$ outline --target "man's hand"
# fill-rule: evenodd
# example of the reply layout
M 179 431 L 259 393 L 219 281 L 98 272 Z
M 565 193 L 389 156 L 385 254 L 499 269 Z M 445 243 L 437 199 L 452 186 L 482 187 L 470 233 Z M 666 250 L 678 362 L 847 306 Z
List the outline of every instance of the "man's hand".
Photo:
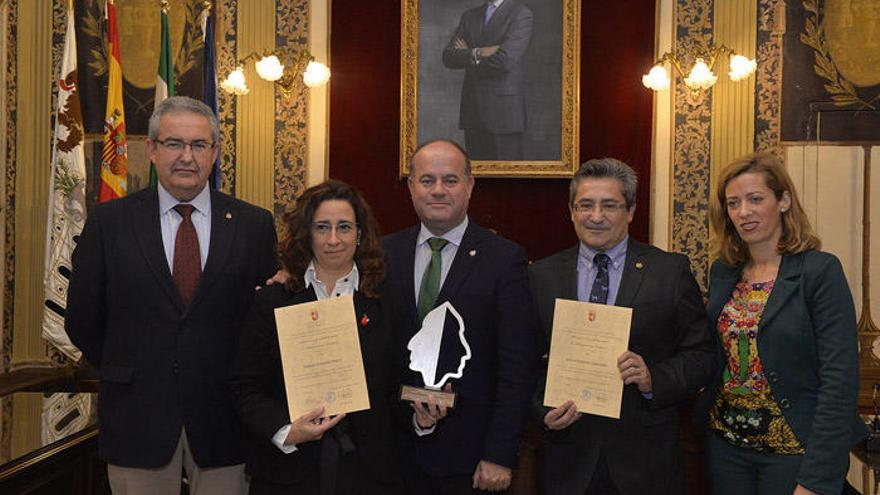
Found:
M 282 269 L 276 272 L 272 277 L 266 280 L 265 286 L 270 286 L 277 283 L 280 284 L 284 284 L 290 279 L 290 274 L 286 270 Z M 258 290 L 262 287 L 258 286 L 255 288 Z
M 481 460 L 478 465 L 473 476 L 473 484 L 471 488 L 489 491 L 499 491 L 506 490 L 510 485 L 512 477 L 511 469 L 485 460 Z
M 581 417 L 581 413 L 577 411 L 577 407 L 572 400 L 568 400 L 560 406 L 549 411 L 544 418 L 544 422 L 548 429 L 553 430 L 561 430 L 569 426 Z
M 345 417 L 344 413 L 331 418 L 322 418 L 321 416 L 324 412 L 324 406 L 307 413 L 293 421 L 287 437 L 284 442 L 285 445 L 298 445 L 310 441 L 321 439 L 325 432 L 336 425 L 341 419 Z
M 635 383 L 641 393 L 652 393 L 652 383 L 651 374 L 642 357 L 639 355 L 630 351 L 625 351 L 617 360 L 621 378 L 625 385 Z
M 415 412 L 416 417 L 416 421 L 420 428 L 425 429 L 434 427 L 441 419 L 445 418 L 448 412 L 445 405 L 437 404 L 433 397 L 429 395 L 427 403 L 416 401 L 411 404 Z M 444 392 L 452 392 L 451 384 L 447 384 L 444 388 Z
M 461 38 L 455 38 L 453 42 L 453 48 L 456 49 L 460 49 L 467 50 L 470 48 L 469 47 L 465 41 Z
M 499 49 L 499 45 L 493 45 L 495 46 L 482 47 L 478 49 L 478 54 L 480 58 L 487 58 L 495 54 Z

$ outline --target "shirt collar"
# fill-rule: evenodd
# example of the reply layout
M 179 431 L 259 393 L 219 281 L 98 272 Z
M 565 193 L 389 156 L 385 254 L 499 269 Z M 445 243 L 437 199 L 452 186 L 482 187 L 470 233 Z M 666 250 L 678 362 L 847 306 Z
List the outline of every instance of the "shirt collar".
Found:
M 628 241 L 628 234 L 616 245 L 606 251 L 599 251 L 589 247 L 583 243 L 579 243 L 579 263 L 583 263 L 588 268 L 592 266 L 595 255 L 601 252 L 609 256 L 612 265 L 615 269 L 619 269 L 625 258 Z
M 496 9 L 505 1 L 503 0 L 491 0 L 487 2 L 487 6 L 489 4 L 494 4 Z
M 199 194 L 190 201 L 186 202 L 179 201 L 160 184 L 157 184 L 159 200 L 160 216 L 165 215 L 168 211 L 172 209 L 177 205 L 183 203 L 192 205 L 199 213 L 207 215 L 210 210 L 210 191 L 206 182 L 205 186 Z
M 337 286 L 342 283 L 350 284 L 354 290 L 357 290 L 359 286 L 359 272 L 356 263 L 353 263 L 353 266 L 350 272 L 336 281 Z M 306 289 L 307 289 L 316 283 L 323 283 L 318 280 L 316 276 L 316 270 L 314 260 L 311 260 L 304 274 L 304 284 Z M 348 278 L 349 282 L 342 282 Z
M 435 235 L 422 223 L 420 229 L 417 239 L 417 246 L 420 246 L 425 243 L 431 238 L 437 237 L 445 239 L 456 246 L 460 246 L 469 222 L 467 215 L 464 219 L 459 225 L 448 231 L 444 234 L 439 236 Z

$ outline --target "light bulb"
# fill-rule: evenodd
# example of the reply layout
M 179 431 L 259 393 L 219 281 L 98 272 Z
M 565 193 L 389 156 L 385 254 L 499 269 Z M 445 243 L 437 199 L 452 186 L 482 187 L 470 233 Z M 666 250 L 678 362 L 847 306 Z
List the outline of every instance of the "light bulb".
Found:
M 318 62 L 313 61 L 309 62 L 305 71 L 303 74 L 303 80 L 306 86 L 311 87 L 320 87 L 327 83 L 330 77 L 330 69 L 325 65 Z
M 728 74 L 732 81 L 740 81 L 747 78 L 756 71 L 757 64 L 755 59 L 748 59 L 747 57 L 740 55 L 732 55 L 730 58 L 730 70 Z
M 232 94 L 241 95 L 245 95 L 249 93 L 249 89 L 246 84 L 245 76 L 243 71 L 243 67 L 239 66 L 234 70 L 219 84 L 223 89 Z
M 650 70 L 648 74 L 642 76 L 643 85 L 650 89 L 657 91 L 668 89 L 670 85 L 670 78 L 665 68 L 661 65 L 657 64 Z
M 261 58 L 255 65 L 257 73 L 262 79 L 269 81 L 275 81 L 283 77 L 284 65 L 281 64 L 279 59 L 275 55 L 271 55 Z
M 707 89 L 714 85 L 717 80 L 717 76 L 711 71 L 702 58 L 697 58 L 695 63 L 688 76 L 684 81 L 687 86 L 693 90 L 698 90 Z

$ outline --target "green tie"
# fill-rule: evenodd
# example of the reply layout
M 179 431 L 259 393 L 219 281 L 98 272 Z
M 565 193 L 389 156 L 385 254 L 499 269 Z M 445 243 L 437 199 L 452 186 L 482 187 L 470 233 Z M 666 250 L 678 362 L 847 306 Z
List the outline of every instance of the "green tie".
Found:
M 422 322 L 425 316 L 434 308 L 440 288 L 440 283 L 442 267 L 442 260 L 441 251 L 449 241 L 445 239 L 434 237 L 427 240 L 432 250 L 431 259 L 423 275 L 419 293 L 417 308 L 419 317 L 419 322 Z

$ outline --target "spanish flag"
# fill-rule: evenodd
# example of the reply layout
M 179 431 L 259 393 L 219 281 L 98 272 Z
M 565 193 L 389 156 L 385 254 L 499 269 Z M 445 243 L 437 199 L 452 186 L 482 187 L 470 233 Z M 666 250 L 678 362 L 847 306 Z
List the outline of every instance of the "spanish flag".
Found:
M 99 202 L 106 202 L 126 195 L 127 189 L 127 173 L 128 169 L 126 136 L 124 114 L 122 90 L 122 74 L 117 17 L 114 0 L 107 0 L 106 11 L 108 38 L 108 62 L 109 70 L 107 99 L 104 126 L 104 136 L 99 197 Z

